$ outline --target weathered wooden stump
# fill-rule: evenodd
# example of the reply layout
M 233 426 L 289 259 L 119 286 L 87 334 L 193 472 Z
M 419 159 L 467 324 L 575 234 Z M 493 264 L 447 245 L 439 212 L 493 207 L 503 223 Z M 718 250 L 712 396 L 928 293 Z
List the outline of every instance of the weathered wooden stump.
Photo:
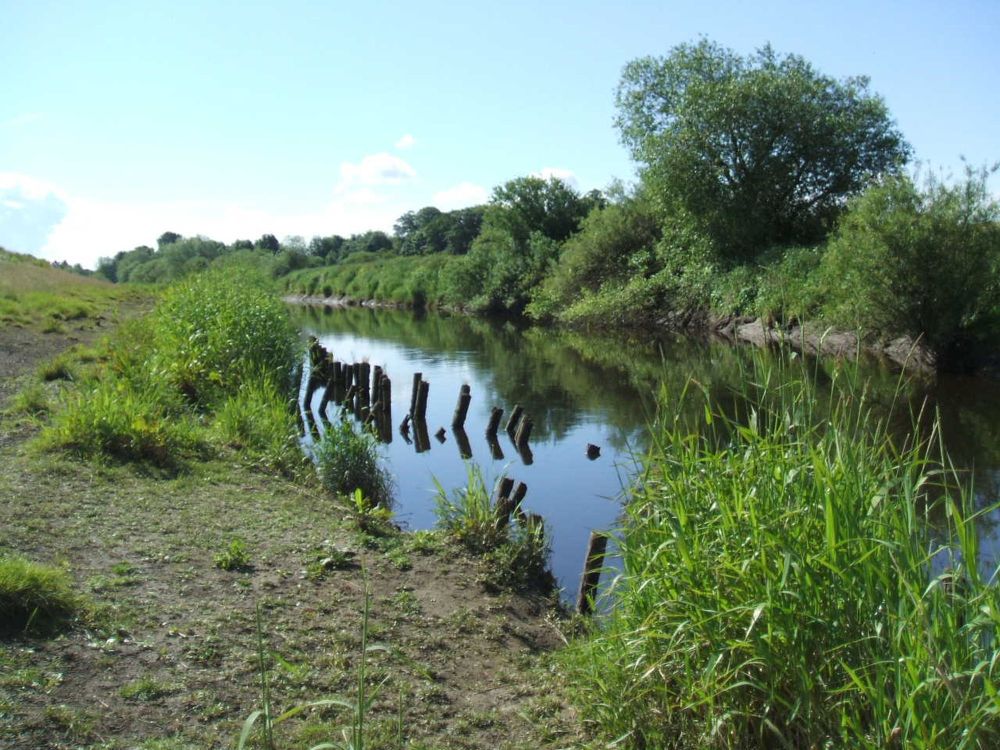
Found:
M 425 420 L 415 420 L 413 424 L 414 428 L 414 440 L 417 454 L 430 450 L 431 446 L 427 425 Z
M 451 425 L 453 429 L 463 429 L 471 400 L 471 387 L 467 384 L 463 384 L 460 389 L 460 392 L 454 413 Z
M 414 416 L 415 421 L 426 421 L 426 411 L 429 392 L 429 382 L 422 380 L 419 384 Z
M 411 399 L 409 412 L 410 416 L 416 416 L 416 406 L 420 385 L 422 381 L 422 373 L 417 372 L 413 374 Z
M 594 596 L 598 585 L 605 556 L 608 538 L 605 534 L 593 530 L 590 535 L 577 602 L 577 611 L 584 615 L 588 614 L 593 610 Z
M 492 434 L 495 439 L 504 410 L 499 407 L 491 407 L 491 413 L 485 432 L 488 439 Z
M 515 405 L 512 411 L 505 428 L 508 434 L 513 437 L 523 414 L 523 408 L 519 405 Z

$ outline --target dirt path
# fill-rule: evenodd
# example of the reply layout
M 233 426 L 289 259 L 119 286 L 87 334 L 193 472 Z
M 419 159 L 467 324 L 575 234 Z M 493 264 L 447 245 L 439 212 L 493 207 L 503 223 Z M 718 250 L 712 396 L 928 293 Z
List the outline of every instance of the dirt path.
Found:
M 0 550 L 67 567 L 95 612 L 58 638 L 0 640 L 0 748 L 143 748 L 147 750 L 234 747 L 244 719 L 261 704 L 256 612 L 259 605 L 269 662 L 270 691 L 276 710 L 332 696 L 354 701 L 362 661 L 368 687 L 381 686 L 368 716 L 368 746 L 417 748 L 582 747 L 575 720 L 544 657 L 560 644 L 559 630 L 546 599 L 487 592 L 477 563 L 432 534 L 365 536 L 319 488 L 295 483 L 239 465 L 234 455 L 197 465 L 176 477 L 156 477 L 130 467 L 100 466 L 31 450 L 30 440 L 37 428 L 13 427 L 9 418 L 0 427 Z M 0 331 L 0 408 L 43 362 L 67 346 L 92 339 L 99 329 L 41 336 L 15 329 Z M 277 748 L 301 748 L 339 739 L 350 717 L 342 708 L 307 712 L 275 729 Z M 250 567 L 240 571 L 222 571 L 214 561 L 235 538 L 245 541 Z M 386 647 L 361 657 L 362 616 L 367 598 L 370 603 L 368 639 Z

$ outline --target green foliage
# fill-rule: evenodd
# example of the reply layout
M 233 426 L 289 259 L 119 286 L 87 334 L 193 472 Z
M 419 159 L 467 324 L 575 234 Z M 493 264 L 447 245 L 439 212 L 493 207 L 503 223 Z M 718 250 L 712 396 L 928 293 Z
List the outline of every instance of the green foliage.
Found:
M 906 177 L 888 178 L 855 201 L 831 241 L 823 268 L 828 291 L 827 312 L 837 323 L 894 334 L 903 333 L 921 337 L 948 367 L 964 366 L 975 349 L 996 342 L 1000 329 L 1000 207 L 987 188 L 988 170 L 969 170 L 964 181 L 950 186 L 930 177 L 922 190 Z
M 85 379 L 67 395 L 63 406 L 41 438 L 43 445 L 68 449 L 82 455 L 145 463 L 174 470 L 186 459 L 205 454 L 213 433 L 266 467 L 292 474 L 303 465 L 295 439 L 297 428 L 287 402 L 292 398 L 292 374 L 300 345 L 283 306 L 258 277 L 246 272 L 209 272 L 168 290 L 151 316 L 122 325 L 108 344 L 102 362 L 106 370 Z
M 49 632 L 70 620 L 80 609 L 79 599 L 74 593 L 69 575 L 62 569 L 29 561 L 19 557 L 3 555 L 0 559 L 0 635 L 13 635 L 25 632 Z
M 344 297 L 356 301 L 374 300 L 423 307 L 434 307 L 446 302 L 446 291 L 449 287 L 450 269 L 461 263 L 461 259 L 444 254 L 414 257 L 360 255 L 356 254 L 334 265 L 292 273 L 284 282 L 285 289 L 291 293 L 329 297 Z
M 251 557 L 249 549 L 244 540 L 238 538 L 234 538 L 218 553 L 213 558 L 214 565 L 219 568 L 226 571 L 244 571 L 251 569 Z
M 708 40 L 676 46 L 665 58 L 640 58 L 626 65 L 617 93 L 618 123 L 625 144 L 645 167 L 644 182 L 670 211 L 685 210 L 694 218 L 727 257 L 749 258 L 770 245 L 814 241 L 827 231 L 846 198 L 861 191 L 871 179 L 896 169 L 909 156 L 909 148 L 898 133 L 881 98 L 868 92 L 868 80 L 860 76 L 839 81 L 819 74 L 805 59 L 794 55 L 779 57 L 768 45 L 747 59 Z
M 108 378 L 91 384 L 67 396 L 65 403 L 41 438 L 43 446 L 61 448 L 88 457 L 108 457 L 122 461 L 137 461 L 168 469 L 176 468 L 181 459 L 204 453 L 206 444 L 194 421 L 173 411 L 169 395 L 165 395 L 163 388 L 147 388 L 136 382 L 125 379 Z
M 444 213 L 433 207 L 425 207 L 416 212 L 410 211 L 399 218 L 394 226 L 395 236 L 400 255 L 419 255 L 442 252 L 457 255 L 466 254 L 469 250 L 472 242 L 479 233 L 484 213 L 484 207 L 477 206 Z
M 620 285 L 633 276 L 649 276 L 657 270 L 653 249 L 660 238 L 660 226 L 647 201 L 640 199 L 629 199 L 593 211 L 583 220 L 579 231 L 564 243 L 558 260 L 535 293 L 527 312 L 534 318 L 549 317 L 580 299 L 581 295 L 596 293 L 604 286 Z
M 986 748 L 1000 741 L 996 707 L 998 672 L 996 629 L 1000 621 L 1000 591 L 979 573 L 974 496 L 938 453 L 935 440 L 900 448 L 873 422 L 866 395 L 839 380 L 823 405 L 807 382 L 775 387 L 764 370 L 747 375 L 757 396 L 735 406 L 746 418 L 739 424 L 704 402 L 706 429 L 700 436 L 665 408 L 655 446 L 630 500 L 619 544 L 624 569 L 614 586 L 615 605 L 590 636 L 572 647 L 566 660 L 580 687 L 578 698 L 583 716 L 624 747 L 789 748 L 838 747 Z
M 243 384 L 269 379 L 284 393 L 290 393 L 292 372 L 298 349 L 297 335 L 289 323 L 284 305 L 271 292 L 265 281 L 253 274 L 216 271 L 202 274 L 180 283 L 165 292 L 153 314 L 159 368 L 175 387 L 193 403 L 204 408 L 212 406 L 230 394 L 237 394 Z
M 345 418 L 328 426 L 326 433 L 316 447 L 315 457 L 321 481 L 325 487 L 336 494 L 354 497 L 356 491 L 360 493 L 361 503 L 367 507 L 378 506 L 389 507 L 392 499 L 392 488 L 391 477 L 379 463 L 378 447 L 374 438 L 369 433 L 357 431 L 349 420 Z
M 540 517 L 525 515 L 517 508 L 509 520 L 500 518 L 477 465 L 470 462 L 467 466 L 467 484 L 453 491 L 451 496 L 438 484 L 435 499 L 435 509 L 440 529 L 475 554 L 481 555 L 487 569 L 486 583 L 495 587 L 512 589 L 535 587 L 548 591 L 555 583 L 547 567 L 550 547 L 544 523 Z
M 217 412 L 215 426 L 220 436 L 227 444 L 240 451 L 262 466 L 293 477 L 303 470 L 307 461 L 298 443 L 298 428 L 289 398 L 267 378 L 242 384 L 238 392 L 222 403 Z

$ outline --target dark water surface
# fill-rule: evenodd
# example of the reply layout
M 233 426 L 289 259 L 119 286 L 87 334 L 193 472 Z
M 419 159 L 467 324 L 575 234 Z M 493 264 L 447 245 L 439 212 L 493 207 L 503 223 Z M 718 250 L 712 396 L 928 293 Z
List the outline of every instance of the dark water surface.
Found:
M 463 316 L 353 307 L 333 309 L 295 307 L 292 316 L 302 333 L 315 336 L 339 361 L 365 361 L 382 367 L 392 380 L 393 441 L 381 448 L 395 483 L 395 518 L 407 529 L 433 528 L 435 481 L 449 491 L 467 484 L 467 467 L 450 426 L 461 386 L 468 383 L 473 397 L 465 426 L 474 462 L 481 468 L 489 488 L 503 474 L 528 485 L 525 509 L 543 515 L 552 538 L 552 569 L 567 598 L 575 597 L 590 531 L 613 528 L 620 516 L 623 491 L 636 472 L 636 460 L 646 451 L 660 389 L 678 395 L 692 380 L 723 404 L 746 378 L 752 357 L 768 359 L 773 355 L 720 342 L 674 339 L 596 337 Z M 936 384 L 908 384 L 900 397 L 899 376 L 872 363 L 859 369 L 886 407 L 894 401 L 904 431 L 912 408 L 940 412 L 946 444 L 957 465 L 974 470 L 981 504 L 996 502 L 1000 483 L 1000 383 L 973 379 L 940 379 Z M 427 412 L 430 450 L 420 453 L 399 434 L 398 426 L 410 408 L 412 377 L 418 371 L 430 385 Z M 530 458 L 520 455 L 502 427 L 515 404 L 521 405 L 534 421 Z M 498 437 L 504 458 L 494 458 L 484 433 L 493 405 L 505 409 Z M 983 560 L 991 564 L 1000 549 L 996 523 L 986 523 L 982 534 Z M 832 362 L 813 363 L 818 384 L 840 376 L 841 365 Z M 588 443 L 601 447 L 600 457 L 589 461 L 586 452 Z M 443 444 L 433 436 L 442 426 L 447 431 Z

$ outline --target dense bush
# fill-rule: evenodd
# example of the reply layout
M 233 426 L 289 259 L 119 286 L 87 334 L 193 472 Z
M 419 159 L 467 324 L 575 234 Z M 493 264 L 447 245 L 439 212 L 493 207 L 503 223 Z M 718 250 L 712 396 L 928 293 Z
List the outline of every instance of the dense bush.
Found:
M 282 305 L 259 275 L 236 270 L 228 272 L 208 271 L 167 290 L 151 315 L 121 326 L 101 356 L 104 369 L 82 380 L 65 398 L 65 402 L 42 437 L 43 444 L 68 449 L 83 455 L 142 462 L 165 468 L 176 468 L 184 459 L 205 454 L 212 442 L 235 446 L 261 465 L 288 473 L 302 465 L 296 440 L 297 429 L 289 403 L 293 397 L 292 374 L 301 345 Z
M 886 179 L 855 201 L 831 241 L 823 267 L 829 294 L 826 311 L 835 322 L 891 334 L 905 333 L 921 337 L 939 356 L 945 365 L 962 366 L 977 347 L 995 341 L 1000 331 L 1000 204 L 990 195 L 987 184 L 988 170 L 969 170 L 964 181 L 950 186 L 930 177 L 922 190 L 906 177 Z
M 581 294 L 598 292 L 605 285 L 621 285 L 634 276 L 647 276 L 656 270 L 654 248 L 660 237 L 660 225 L 648 204 L 643 200 L 629 199 L 591 212 L 583 221 L 579 232 L 569 238 L 562 247 L 559 258 L 534 294 L 527 312 L 535 318 L 549 317 L 580 299 Z
M 222 398 L 237 393 L 243 384 L 269 378 L 283 393 L 290 393 L 292 372 L 299 344 L 296 333 L 289 322 L 284 304 L 274 296 L 264 280 L 254 274 L 216 271 L 202 274 L 180 283 L 165 292 L 153 315 L 157 365 L 174 385 L 193 403 L 203 407 L 214 405 Z

